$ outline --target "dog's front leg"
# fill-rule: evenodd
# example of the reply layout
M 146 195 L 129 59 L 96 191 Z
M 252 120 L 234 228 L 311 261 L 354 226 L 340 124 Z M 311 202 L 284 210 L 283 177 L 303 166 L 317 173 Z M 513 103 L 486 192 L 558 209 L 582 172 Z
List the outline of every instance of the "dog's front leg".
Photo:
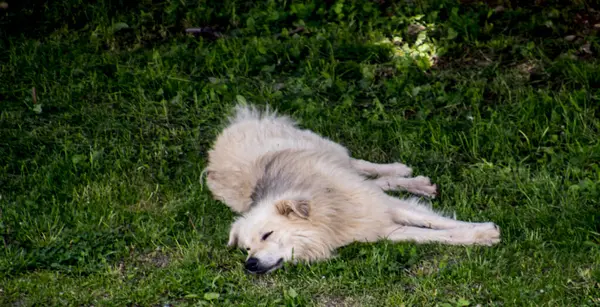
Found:
M 423 176 L 419 176 L 412 178 L 393 177 L 389 176 L 385 176 L 373 180 L 373 182 L 383 190 L 386 191 L 391 191 L 404 190 L 414 194 L 421 195 L 434 198 L 437 192 L 437 188 L 435 184 L 432 184 L 429 178 Z
M 373 163 L 365 160 L 355 159 L 351 159 L 352 167 L 356 169 L 360 174 L 368 176 L 389 176 L 408 177 L 412 175 L 412 169 L 406 165 L 401 163 L 397 163 L 381 164 Z
M 410 241 L 418 243 L 440 243 L 454 245 L 483 245 L 490 246 L 500 242 L 500 231 L 494 224 L 488 225 L 480 225 L 476 227 L 467 229 L 458 228 L 454 229 L 444 229 L 440 230 L 423 228 L 408 226 L 395 226 L 388 228 L 384 238 L 394 241 Z
M 421 202 L 416 198 L 400 199 L 385 195 L 388 202 L 389 213 L 390 213 L 394 222 L 401 225 L 421 227 L 435 229 L 453 229 L 457 228 L 468 229 L 482 226 L 485 227 L 496 227 L 495 224 L 490 222 L 478 223 L 459 221 L 442 215 L 434 211 Z

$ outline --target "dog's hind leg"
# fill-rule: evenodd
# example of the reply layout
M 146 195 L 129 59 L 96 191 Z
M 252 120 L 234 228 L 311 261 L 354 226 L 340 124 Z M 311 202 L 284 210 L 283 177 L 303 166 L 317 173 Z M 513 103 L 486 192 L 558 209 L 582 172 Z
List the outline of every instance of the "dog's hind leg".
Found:
M 411 226 L 435 229 L 468 229 L 480 227 L 496 227 L 494 223 L 488 222 L 482 223 L 478 223 L 459 221 L 442 215 L 434 211 L 420 202 L 417 198 L 403 199 L 399 199 L 386 195 L 389 202 L 389 211 L 392 216 L 393 221 L 398 224 L 406 226 Z
M 385 229 L 385 238 L 394 241 L 410 241 L 418 243 L 434 243 L 434 242 L 453 245 L 483 245 L 490 246 L 500 242 L 500 232 L 496 225 L 491 224 L 489 225 L 482 225 L 468 229 L 448 229 L 438 230 L 407 226 L 393 226 Z
M 437 192 L 437 188 L 435 184 L 432 184 L 429 178 L 423 176 L 419 176 L 412 178 L 393 177 L 389 176 L 384 176 L 373 180 L 373 182 L 383 190 L 386 191 L 404 190 L 414 194 L 421 195 L 429 197 L 435 197 Z
M 373 163 L 365 160 L 355 159 L 351 159 L 351 164 L 360 174 L 370 176 L 391 176 L 408 177 L 412 175 L 412 169 L 406 165 L 401 163 L 397 163 L 381 164 Z

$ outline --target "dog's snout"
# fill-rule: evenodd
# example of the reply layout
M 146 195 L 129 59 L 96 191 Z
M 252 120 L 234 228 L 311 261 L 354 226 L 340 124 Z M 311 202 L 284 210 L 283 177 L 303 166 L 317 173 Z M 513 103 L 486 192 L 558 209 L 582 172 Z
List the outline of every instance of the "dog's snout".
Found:
M 250 257 L 246 262 L 245 265 L 246 270 L 250 271 L 251 272 L 257 272 L 259 269 L 259 261 L 258 259 L 254 257 Z

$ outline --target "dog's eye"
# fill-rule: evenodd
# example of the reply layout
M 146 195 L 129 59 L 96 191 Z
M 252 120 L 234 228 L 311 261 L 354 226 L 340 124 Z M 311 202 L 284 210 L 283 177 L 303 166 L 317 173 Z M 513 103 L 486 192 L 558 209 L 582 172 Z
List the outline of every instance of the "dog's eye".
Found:
M 264 241 L 274 232 L 272 231 L 265 233 L 262 237 L 262 241 Z

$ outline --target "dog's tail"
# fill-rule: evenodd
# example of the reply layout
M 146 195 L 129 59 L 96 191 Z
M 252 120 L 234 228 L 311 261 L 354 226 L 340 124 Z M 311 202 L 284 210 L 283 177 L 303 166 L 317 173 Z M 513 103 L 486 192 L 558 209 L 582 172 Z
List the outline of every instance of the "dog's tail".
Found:
M 271 108 L 267 104 L 263 110 L 259 110 L 256 106 L 252 105 L 243 104 L 239 104 L 234 107 L 233 113 L 229 118 L 229 125 L 235 124 L 246 121 L 253 121 L 266 119 L 275 120 L 281 120 L 287 123 L 295 125 L 294 121 L 286 116 L 278 116 L 277 111 Z

